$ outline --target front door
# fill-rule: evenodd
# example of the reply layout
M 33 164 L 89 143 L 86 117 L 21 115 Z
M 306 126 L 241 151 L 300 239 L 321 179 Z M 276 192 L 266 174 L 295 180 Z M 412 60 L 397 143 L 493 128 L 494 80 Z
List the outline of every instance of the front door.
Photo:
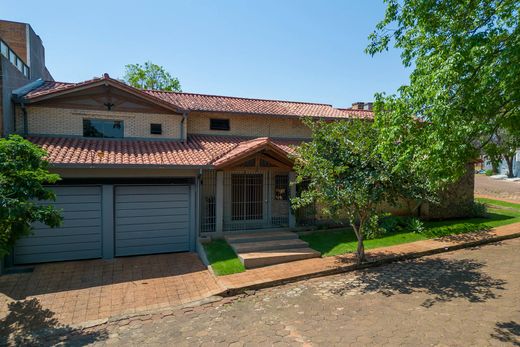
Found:
M 234 222 L 239 222 L 241 221 L 245 223 L 262 221 L 264 218 L 264 210 L 263 206 L 264 202 L 263 174 L 259 173 L 250 174 L 245 172 L 244 174 L 231 174 L 231 220 Z

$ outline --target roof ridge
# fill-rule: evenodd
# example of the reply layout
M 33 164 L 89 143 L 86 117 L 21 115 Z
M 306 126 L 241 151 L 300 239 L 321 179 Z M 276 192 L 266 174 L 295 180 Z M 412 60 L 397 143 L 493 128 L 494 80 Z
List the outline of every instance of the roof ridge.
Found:
M 198 93 L 188 92 L 181 92 L 169 91 L 149 89 L 140 89 L 146 92 L 154 92 L 172 94 L 192 95 L 197 96 L 218 97 L 222 98 L 226 98 L 246 100 L 262 101 L 273 102 L 282 102 L 300 104 L 318 105 L 323 106 L 328 106 L 333 108 L 332 104 L 313 102 L 298 101 L 288 100 L 275 99 L 255 98 L 246 97 L 232 96 L 223 95 L 209 94 Z

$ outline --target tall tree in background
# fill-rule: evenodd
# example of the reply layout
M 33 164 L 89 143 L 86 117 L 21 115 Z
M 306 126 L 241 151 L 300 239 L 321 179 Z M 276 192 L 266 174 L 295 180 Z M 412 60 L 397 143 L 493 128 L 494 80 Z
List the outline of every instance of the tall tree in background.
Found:
M 179 80 L 175 77 L 173 77 L 163 67 L 152 63 L 153 62 L 145 62 L 144 66 L 140 64 L 131 64 L 125 65 L 125 72 L 124 81 L 131 86 L 142 89 L 147 89 L 182 92 Z
M 392 46 L 400 50 L 403 65 L 413 69 L 408 85 L 400 87 L 396 95 L 376 94 L 376 122 L 381 129 L 381 152 L 393 156 L 398 151 L 400 159 L 396 169 L 410 162 L 417 166 L 413 169 L 421 173 L 431 186 L 438 188 L 461 177 L 464 172 L 466 163 L 478 156 L 481 148 L 491 141 L 502 123 L 507 121 L 520 111 L 520 45 L 519 12 L 520 2 L 516 0 L 386 0 L 387 6 L 385 16 L 370 36 L 370 43 L 366 50 L 371 55 L 385 51 Z M 417 117 L 423 121 L 418 126 Z

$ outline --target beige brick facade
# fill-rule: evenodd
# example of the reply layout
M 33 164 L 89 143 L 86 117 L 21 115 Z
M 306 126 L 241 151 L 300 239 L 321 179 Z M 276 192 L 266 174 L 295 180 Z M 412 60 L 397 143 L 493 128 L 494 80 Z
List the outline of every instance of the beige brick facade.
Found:
M 264 115 L 240 115 L 220 113 L 211 113 L 211 114 L 196 112 L 190 112 L 188 119 L 188 134 L 228 135 L 259 137 L 268 136 L 266 137 L 289 138 L 310 138 L 311 132 L 309 128 L 298 118 L 283 118 Z M 210 130 L 210 118 L 230 119 L 230 131 L 226 131 Z
M 127 138 L 149 138 L 156 139 L 161 138 L 176 139 L 180 139 L 181 133 L 181 126 L 182 116 L 170 114 L 158 114 L 126 112 L 82 110 L 61 108 L 39 107 L 32 106 L 27 108 L 28 134 L 47 135 L 69 135 L 82 136 L 83 132 L 83 119 L 110 119 L 124 121 L 124 136 Z M 150 134 L 150 123 L 158 123 L 162 124 L 162 135 L 154 135 Z M 18 112 L 16 121 L 17 129 L 20 134 L 23 130 L 23 119 L 20 112 Z

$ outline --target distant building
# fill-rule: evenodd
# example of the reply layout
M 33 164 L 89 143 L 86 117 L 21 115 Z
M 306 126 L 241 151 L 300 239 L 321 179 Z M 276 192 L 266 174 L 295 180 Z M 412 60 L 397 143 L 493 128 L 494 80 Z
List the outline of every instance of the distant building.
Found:
M 0 135 L 3 136 L 13 132 L 15 127 L 14 120 L 13 102 L 11 97 L 12 91 L 29 83 L 38 79 L 49 80 L 54 80 L 45 65 L 45 50 L 41 39 L 34 31 L 29 24 L 0 20 L 0 117 Z

